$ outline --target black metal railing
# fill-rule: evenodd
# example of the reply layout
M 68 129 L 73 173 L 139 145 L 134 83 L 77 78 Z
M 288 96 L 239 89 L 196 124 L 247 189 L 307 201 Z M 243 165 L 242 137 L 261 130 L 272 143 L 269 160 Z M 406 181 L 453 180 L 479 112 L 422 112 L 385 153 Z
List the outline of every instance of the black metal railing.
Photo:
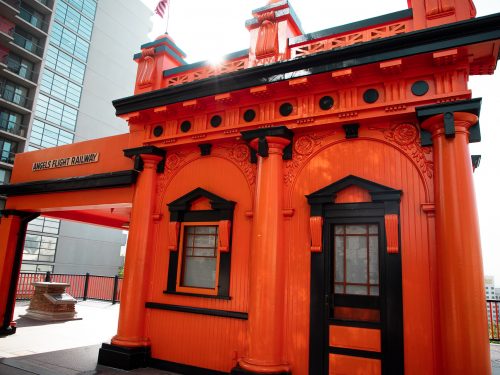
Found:
M 23 19 L 35 27 L 45 32 L 49 31 L 48 30 L 48 26 L 49 24 L 42 19 L 34 15 L 28 10 L 21 5 L 19 9 L 20 12 L 19 17 Z
M 28 126 L 6 119 L 0 119 L 0 130 L 2 130 L 22 137 L 26 137 L 27 133 Z
M 491 341 L 500 342 L 500 300 L 487 300 L 487 316 L 488 324 L 489 338 Z
M 12 7 L 16 9 L 19 9 L 20 5 L 20 0 L 0 0 L 0 2 L 2 2 L 6 3 Z
M 8 55 L 3 55 L 5 56 L 0 57 L 0 61 L 6 65 L 8 70 L 20 76 L 21 77 L 31 81 L 36 82 L 38 75 L 36 71 L 20 64 L 17 60 Z
M 0 83 L 0 98 L 2 98 L 5 100 L 10 102 L 24 107 L 27 108 L 30 103 L 31 99 L 25 95 L 18 92 L 14 89 L 8 86 L 2 86 Z
M 14 43 L 19 46 L 32 53 L 36 54 L 37 56 L 42 57 L 43 55 L 43 49 L 40 45 L 33 41 L 28 39 L 20 34 L 14 31 L 12 35 L 14 39 Z
M 88 273 L 82 275 L 60 274 L 47 272 L 45 273 L 21 273 L 18 280 L 18 285 L 16 295 L 16 300 L 28 300 L 32 297 L 34 290 L 33 282 L 45 281 L 48 282 L 63 282 L 71 284 L 66 291 L 75 298 L 84 300 L 91 299 L 106 301 L 110 301 L 114 304 L 120 301 L 120 297 L 123 279 L 117 276 L 112 277 L 106 276 L 91 275 Z

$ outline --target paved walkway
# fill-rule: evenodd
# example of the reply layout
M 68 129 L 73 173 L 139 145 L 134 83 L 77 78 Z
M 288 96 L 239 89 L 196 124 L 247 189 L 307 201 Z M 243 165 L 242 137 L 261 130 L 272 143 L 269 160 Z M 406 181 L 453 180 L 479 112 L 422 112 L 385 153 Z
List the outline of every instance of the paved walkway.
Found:
M 495 375 L 500 375 L 500 344 L 490 344 L 490 349 L 492 365 L 492 374 Z
M 37 321 L 20 317 L 24 314 L 28 304 L 27 302 L 17 302 L 15 310 L 15 319 L 18 327 L 16 334 L 0 338 L 0 375 L 75 375 L 80 374 L 89 375 L 93 374 L 106 375 L 124 374 L 175 375 L 171 373 L 154 369 L 139 369 L 128 372 L 97 365 L 98 351 L 102 342 L 109 342 L 110 338 L 116 333 L 119 307 L 108 302 L 90 301 L 82 301 L 77 303 L 76 309 L 78 314 L 83 319 L 63 322 L 51 323 Z
M 75 375 L 79 374 L 88 375 L 122 375 L 126 374 L 165 375 L 177 375 L 172 373 L 149 368 L 136 370 L 128 372 L 97 365 L 98 350 L 102 342 L 109 342 L 110 338 L 116 333 L 119 305 L 113 305 L 108 302 L 88 301 L 80 301 L 76 309 L 81 320 L 53 323 L 40 322 L 20 317 L 24 314 L 28 303 L 21 302 L 16 304 L 15 316 L 18 326 L 17 334 L 0 338 L 0 375 Z M 491 344 L 492 375 L 500 375 L 500 344 Z

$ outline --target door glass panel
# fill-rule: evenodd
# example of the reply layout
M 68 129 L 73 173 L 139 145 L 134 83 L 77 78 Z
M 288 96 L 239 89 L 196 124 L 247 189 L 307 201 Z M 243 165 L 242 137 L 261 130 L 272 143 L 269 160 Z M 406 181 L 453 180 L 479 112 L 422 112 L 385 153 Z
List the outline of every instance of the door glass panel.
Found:
M 339 282 L 343 283 L 344 279 L 344 259 L 345 259 L 344 255 L 345 249 L 344 250 L 345 238 L 342 236 L 336 236 L 335 239 L 335 282 Z M 340 285 L 341 292 L 343 292 L 343 288 Z M 344 226 L 339 226 L 342 228 Z
M 379 247 L 378 224 L 347 224 L 345 225 L 335 225 L 334 228 L 333 281 L 334 279 L 333 292 L 336 294 L 343 294 L 373 296 L 379 296 Z
M 359 236 L 347 236 L 346 255 L 346 279 L 347 283 L 367 283 L 367 238 Z

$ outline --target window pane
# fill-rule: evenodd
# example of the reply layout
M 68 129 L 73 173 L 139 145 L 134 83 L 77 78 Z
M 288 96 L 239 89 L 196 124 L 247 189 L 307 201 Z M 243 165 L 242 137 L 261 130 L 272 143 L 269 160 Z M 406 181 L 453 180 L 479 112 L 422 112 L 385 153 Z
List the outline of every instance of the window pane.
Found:
M 370 225 L 369 226 L 369 233 L 372 234 L 377 234 L 378 232 L 378 225 L 374 224 Z
M 335 239 L 335 282 L 343 282 L 345 278 L 344 275 L 344 247 L 345 237 L 341 236 L 336 236 Z
M 367 226 L 365 225 L 346 225 L 346 233 L 349 234 L 366 234 L 367 232 Z
M 378 236 L 369 236 L 369 266 L 370 284 L 379 284 L 379 272 L 378 249 Z
M 366 286 L 352 285 L 348 285 L 346 288 L 346 294 L 361 295 L 367 295 L 367 288 Z
M 185 257 L 185 263 L 182 286 L 205 288 L 215 288 L 216 258 L 194 257 Z
M 215 289 L 215 284 L 217 264 L 217 226 L 184 225 L 184 230 L 182 268 L 181 279 L 181 286 L 189 287 Z
M 348 236 L 347 238 L 346 261 L 346 281 L 353 283 L 367 283 L 367 238 L 360 236 Z

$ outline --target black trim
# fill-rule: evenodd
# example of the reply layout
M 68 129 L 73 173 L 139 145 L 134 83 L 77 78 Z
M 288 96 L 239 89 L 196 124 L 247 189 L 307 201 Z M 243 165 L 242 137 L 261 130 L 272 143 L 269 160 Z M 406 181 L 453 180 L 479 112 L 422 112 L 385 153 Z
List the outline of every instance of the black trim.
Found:
M 340 326 L 353 327 L 360 328 L 379 329 L 382 327 L 381 326 L 380 322 L 358 321 L 345 320 L 335 319 L 330 319 L 329 322 L 331 325 Z
M 500 13 L 496 14 L 401 34 L 306 56 L 302 58 L 285 61 L 279 63 L 255 67 L 153 91 L 112 101 L 118 115 L 218 94 L 281 81 L 289 79 L 374 63 L 425 53 L 495 40 L 500 38 Z
M 222 124 L 222 117 L 219 115 L 214 115 L 210 120 L 210 125 L 215 128 L 216 128 Z
M 465 112 L 473 114 L 479 117 L 481 108 L 482 100 L 481 98 L 477 98 L 473 99 L 457 101 L 449 103 L 441 103 L 432 105 L 417 107 L 415 109 L 417 117 L 420 123 L 431 117 L 442 114 L 444 117 L 444 126 L 446 138 L 453 138 L 455 134 L 454 116 L 454 112 Z M 469 143 L 481 142 L 480 124 L 479 119 L 477 123 L 469 128 Z M 430 132 L 422 128 L 420 129 L 421 137 L 421 146 L 432 146 L 432 136 Z
M 422 80 L 421 80 L 414 82 L 411 87 L 411 92 L 416 96 L 421 96 L 425 95 L 428 91 L 429 89 L 429 85 L 426 81 Z
M 212 144 L 208 143 L 204 144 L 199 144 L 198 146 L 200 149 L 200 155 L 203 156 L 208 156 L 211 154 Z
M 163 293 L 169 295 L 175 295 L 193 297 L 198 297 L 211 299 L 230 300 L 233 298 L 228 295 L 208 295 L 204 294 L 192 293 L 178 292 L 174 290 L 164 290 Z M 169 266 L 170 268 L 170 263 Z
M 376 89 L 370 88 L 372 89 L 368 89 L 364 92 L 363 97 L 364 101 L 369 104 L 375 103 L 379 98 L 379 93 Z
M 342 126 L 345 132 L 345 138 L 348 139 L 358 138 L 358 136 L 359 124 L 348 124 Z
M 319 101 L 319 107 L 323 110 L 327 110 L 331 109 L 334 105 L 334 99 L 330 96 L 323 96 Z
M 481 159 L 481 155 L 471 155 L 471 161 L 474 169 L 478 168 L 480 164 Z
M 258 150 L 253 150 L 251 147 L 250 160 L 251 163 L 256 163 L 257 161 L 256 155 L 263 157 L 268 157 L 268 145 L 266 137 L 271 136 L 275 137 L 279 137 L 290 140 L 290 144 L 286 146 L 283 150 L 283 160 L 291 160 L 292 158 L 293 147 L 292 146 L 294 133 L 285 126 L 273 126 L 275 127 L 264 128 L 246 131 L 241 132 L 243 140 L 249 142 L 255 139 L 258 139 Z
M 155 146 L 142 146 L 140 147 L 132 148 L 123 150 L 125 157 L 132 158 L 134 159 L 134 169 L 137 171 L 142 171 L 144 166 L 143 160 L 141 156 L 146 154 L 150 155 L 154 155 L 162 157 L 162 160 L 158 163 L 157 168 L 157 173 L 163 173 L 164 171 L 165 163 L 166 151 Z
M 153 302 L 146 302 L 145 305 L 146 308 L 188 313 L 202 315 L 213 316 L 227 318 L 231 318 L 243 320 L 248 320 L 248 313 L 242 312 L 223 310 L 212 309 L 193 307 L 176 305 L 159 303 Z
M 154 127 L 153 131 L 153 135 L 156 137 L 160 137 L 163 133 L 164 130 L 162 126 L 157 126 L 155 127 Z
M 342 25 L 318 31 L 295 37 L 289 38 L 289 45 L 291 46 L 305 42 L 312 41 L 316 39 L 323 38 L 337 34 L 344 33 L 387 23 L 394 21 L 412 18 L 413 12 L 411 8 L 379 16 Z
M 193 366 L 163 360 L 154 358 L 149 359 L 149 366 L 157 369 L 164 370 L 178 374 L 189 375 L 229 375 L 229 373 Z
M 380 309 L 380 298 L 377 296 L 362 296 L 358 295 L 338 294 L 334 294 L 332 303 L 336 306 L 359 308 Z
M 378 352 L 363 350 L 352 349 L 337 347 L 329 347 L 329 353 L 343 355 L 375 359 L 382 359 L 383 356 L 382 353 Z
M 24 245 L 27 228 L 29 222 L 39 216 L 39 213 L 27 212 L 12 210 L 5 210 L 1 213 L 6 216 L 19 216 L 21 220 L 19 230 L 17 234 L 17 238 L 14 259 L 12 269 L 10 276 L 10 281 L 6 304 L 5 306 L 4 319 L 0 328 L 0 336 L 14 334 L 16 331 L 16 327 L 11 327 L 11 323 L 13 319 L 18 280 L 21 267 Z M 9 276 L 4 274 L 1 276 L 6 279 Z
M 168 204 L 171 222 L 217 222 L 223 220 L 233 221 L 234 208 L 236 203 L 220 197 L 202 188 L 197 188 L 192 191 L 175 200 Z M 229 251 L 220 253 L 219 268 L 219 283 L 217 287 L 218 292 L 216 296 L 211 296 L 196 294 L 181 293 L 177 292 L 178 255 L 178 251 L 170 251 L 167 282 L 167 287 L 164 293 L 173 294 L 181 294 L 209 298 L 230 299 L 230 288 L 231 252 Z M 202 197 L 209 199 L 212 210 L 202 210 L 190 211 L 190 206 L 191 202 Z M 230 233 L 230 243 L 232 238 Z M 179 237 L 179 242 L 183 240 Z
M 5 185 L 0 186 L 0 195 L 13 196 L 17 196 L 58 192 L 82 190 L 128 186 L 135 183 L 137 176 L 137 171 L 133 170 L 125 170 L 127 171 L 112 172 L 83 176 L 49 180 L 35 181 L 31 182 Z
M 104 342 L 99 350 L 98 360 L 98 364 L 115 368 L 122 369 L 127 371 L 139 368 L 147 367 L 150 361 L 151 351 L 149 346 L 144 347 L 130 348 L 123 347 L 105 343 Z
M 256 115 L 256 114 L 255 110 L 251 109 L 249 109 L 244 112 L 243 117 L 246 123 L 247 122 L 251 122 L 255 119 Z
M 404 358 L 401 261 L 401 250 L 396 254 L 389 254 L 385 251 L 386 245 L 384 216 L 389 213 L 399 215 L 399 208 L 402 191 L 351 175 L 306 196 L 311 207 L 311 216 L 324 216 L 323 239 L 323 252 L 311 254 L 311 295 L 310 316 L 316 318 L 310 320 L 310 374 L 325 375 L 328 371 L 329 325 L 365 326 L 369 328 L 380 328 L 382 341 L 382 375 L 404 374 Z M 353 296 L 334 294 L 330 284 L 332 259 L 331 248 L 333 225 L 339 223 L 378 223 L 379 232 L 380 297 Z M 380 323 L 366 322 L 353 322 L 333 319 L 333 309 L 336 305 L 355 307 L 374 308 L 378 305 L 380 312 Z M 356 185 L 368 191 L 372 198 L 372 202 L 335 204 L 336 193 L 352 185 Z

